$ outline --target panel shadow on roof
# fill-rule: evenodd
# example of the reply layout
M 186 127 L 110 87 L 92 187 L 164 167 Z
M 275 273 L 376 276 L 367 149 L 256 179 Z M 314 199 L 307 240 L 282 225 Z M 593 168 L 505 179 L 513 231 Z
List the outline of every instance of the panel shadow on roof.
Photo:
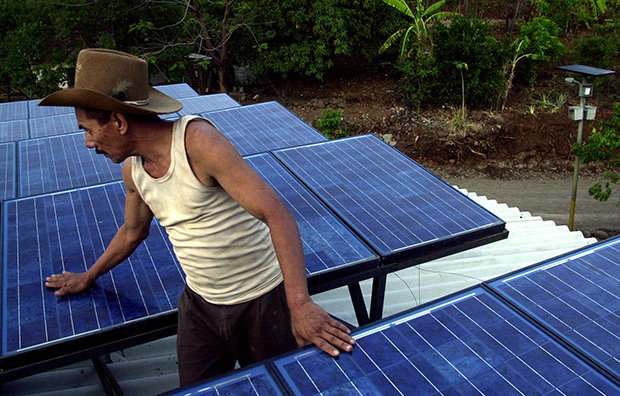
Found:
M 224 395 L 237 396 L 245 395 L 262 396 L 282 396 L 287 395 L 281 388 L 271 372 L 264 364 L 255 364 L 202 382 L 173 390 L 160 395 L 161 396 L 187 396 L 191 395 L 214 396 Z

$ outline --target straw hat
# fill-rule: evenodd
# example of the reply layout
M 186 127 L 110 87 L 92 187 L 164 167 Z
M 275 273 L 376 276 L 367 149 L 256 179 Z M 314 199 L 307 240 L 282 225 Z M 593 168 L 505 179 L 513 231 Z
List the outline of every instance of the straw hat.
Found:
M 74 86 L 47 96 L 37 104 L 41 106 L 63 106 L 89 108 L 100 110 L 115 111 L 132 114 L 164 114 L 179 111 L 182 107 L 181 103 L 150 86 L 148 82 L 148 67 L 145 61 L 135 56 L 117 51 L 105 49 L 85 49 L 79 52 L 77 60 Z

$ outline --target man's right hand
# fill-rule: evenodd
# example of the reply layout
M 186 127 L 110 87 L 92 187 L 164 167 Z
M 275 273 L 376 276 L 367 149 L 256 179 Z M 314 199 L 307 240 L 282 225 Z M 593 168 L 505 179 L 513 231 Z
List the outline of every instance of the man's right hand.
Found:
M 87 274 L 88 273 L 73 273 L 65 271 L 64 270 L 62 274 L 55 274 L 46 278 L 45 286 L 57 289 L 54 294 L 58 297 L 64 296 L 68 294 L 76 294 L 88 289 L 93 282 Z

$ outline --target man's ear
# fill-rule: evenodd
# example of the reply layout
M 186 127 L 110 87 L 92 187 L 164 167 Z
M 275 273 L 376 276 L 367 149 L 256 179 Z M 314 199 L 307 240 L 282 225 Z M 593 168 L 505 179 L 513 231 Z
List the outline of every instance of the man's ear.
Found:
M 129 128 L 128 121 L 124 114 L 119 112 L 112 112 L 110 121 L 112 122 L 114 127 L 118 130 L 120 134 L 125 134 Z

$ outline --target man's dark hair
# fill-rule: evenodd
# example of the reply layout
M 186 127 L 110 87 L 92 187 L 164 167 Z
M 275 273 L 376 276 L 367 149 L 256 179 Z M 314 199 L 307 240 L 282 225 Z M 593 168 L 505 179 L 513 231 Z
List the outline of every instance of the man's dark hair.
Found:
M 89 119 L 96 119 L 99 125 L 103 125 L 109 122 L 111 118 L 113 112 L 111 111 L 87 108 L 83 108 L 86 115 Z M 132 120 L 141 121 L 151 121 L 160 120 L 159 116 L 155 115 L 147 115 L 127 114 L 123 113 L 125 117 Z
M 112 111 L 101 110 L 88 108 L 83 109 L 89 119 L 96 119 L 100 126 L 108 123 L 110 120 L 112 113 Z

